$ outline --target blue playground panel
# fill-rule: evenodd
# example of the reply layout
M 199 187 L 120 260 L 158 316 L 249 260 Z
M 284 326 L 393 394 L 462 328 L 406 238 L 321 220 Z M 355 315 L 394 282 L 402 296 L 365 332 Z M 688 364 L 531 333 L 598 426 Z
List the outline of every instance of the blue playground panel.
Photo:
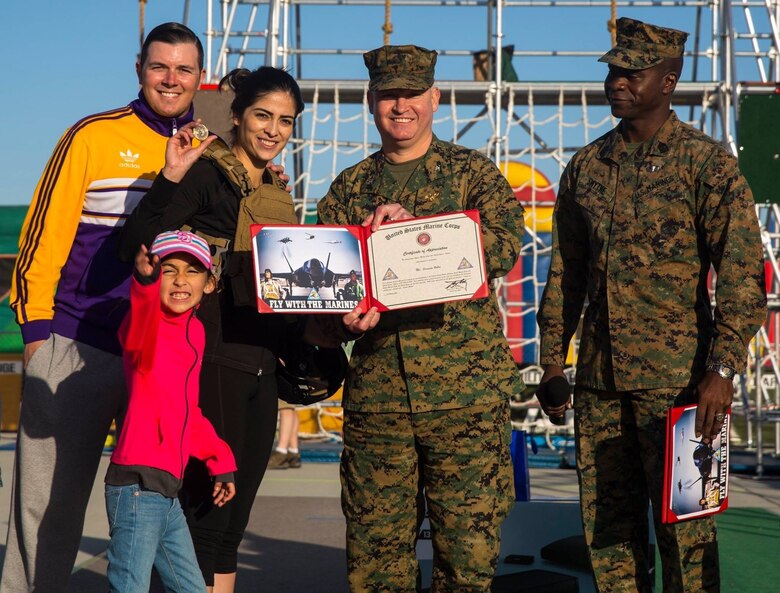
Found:
M 548 254 L 536 256 L 536 278 L 534 282 L 534 256 L 530 243 L 536 239 L 526 232 L 523 239 L 523 250 L 528 249 L 527 255 L 521 255 L 523 281 L 521 294 L 523 302 L 533 307 L 533 311 L 522 316 L 522 338 L 527 339 L 535 337 L 537 333 L 536 310 L 535 303 L 539 302 L 547 279 L 551 256 Z M 539 359 L 538 346 L 534 341 L 521 348 L 522 362 L 537 364 Z M 548 232 L 540 232 L 535 234 L 542 245 L 549 247 L 552 240 L 552 234 Z

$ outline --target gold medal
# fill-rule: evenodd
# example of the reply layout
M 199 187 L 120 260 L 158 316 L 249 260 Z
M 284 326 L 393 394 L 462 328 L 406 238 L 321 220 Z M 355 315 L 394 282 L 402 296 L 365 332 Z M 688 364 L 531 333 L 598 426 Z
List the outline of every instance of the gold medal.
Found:
M 192 128 L 192 133 L 194 137 L 200 141 L 203 141 L 208 138 L 209 134 L 208 128 L 203 124 L 199 124 Z

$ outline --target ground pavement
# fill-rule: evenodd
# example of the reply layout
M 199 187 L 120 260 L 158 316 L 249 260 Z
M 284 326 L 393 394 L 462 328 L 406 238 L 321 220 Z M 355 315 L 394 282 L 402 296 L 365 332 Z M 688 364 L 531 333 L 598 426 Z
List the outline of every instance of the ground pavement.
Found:
M 333 462 L 309 462 L 305 460 L 301 468 L 269 471 L 261 487 L 240 552 L 237 592 L 304 593 L 346 593 L 344 551 L 344 521 L 339 505 L 338 464 Z M 570 469 L 530 468 L 531 503 L 518 503 L 515 512 L 505 525 L 502 559 L 509 553 L 529 553 L 535 557 L 533 566 L 515 566 L 499 563 L 499 574 L 532 568 L 559 570 L 540 558 L 537 551 L 542 544 L 579 531 L 576 500 L 577 494 L 576 472 Z M 80 551 L 67 593 L 104 593 L 107 588 L 105 577 L 107 534 L 102 480 L 109 458 L 104 455 L 90 502 Z M 776 479 L 755 480 L 748 476 L 733 476 L 730 492 L 731 508 L 763 509 L 780 516 L 780 481 Z M 0 437 L 0 466 L 5 484 L 0 490 L 0 533 L 6 533 L 15 434 L 3 433 Z M 580 576 L 580 593 L 587 593 L 593 589 L 587 576 Z M 429 563 L 423 562 L 423 575 L 429 568 Z M 769 544 L 776 550 L 780 542 L 774 541 Z M 577 571 L 563 571 L 576 575 Z

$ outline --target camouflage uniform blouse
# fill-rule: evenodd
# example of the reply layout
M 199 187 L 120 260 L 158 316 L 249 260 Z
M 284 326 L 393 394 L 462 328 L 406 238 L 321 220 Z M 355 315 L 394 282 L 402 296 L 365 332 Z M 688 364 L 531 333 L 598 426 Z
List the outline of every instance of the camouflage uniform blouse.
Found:
M 706 362 L 723 363 L 741 372 L 745 369 L 748 344 L 766 318 L 762 247 L 752 195 L 734 157 L 712 139 L 678 120 L 673 112 L 657 134 L 630 156 L 617 128 L 576 153 L 562 175 L 554 216 L 552 264 L 537 319 L 542 333 L 541 364 L 563 365 L 567 347 L 576 329 L 586 296 L 588 304 L 584 317 L 576 378 L 578 386 L 620 391 L 664 387 L 683 387 L 698 380 Z M 717 306 L 713 314 L 706 284 L 711 263 L 717 273 Z
M 457 408 L 498 401 L 523 388 L 502 330 L 493 291 L 487 299 L 455 302 L 383 313 L 379 325 L 354 343 L 345 390 L 344 405 L 349 410 L 405 413 Z M 492 162 L 475 151 L 434 139 L 433 143 L 403 189 L 385 167 L 385 158 L 380 151 L 340 174 L 318 206 L 320 222 L 327 224 L 359 224 L 382 203 L 399 203 L 415 217 L 476 208 L 480 213 L 487 271 L 491 279 L 504 275 L 513 267 L 519 255 L 523 230 L 523 211 L 502 174 Z

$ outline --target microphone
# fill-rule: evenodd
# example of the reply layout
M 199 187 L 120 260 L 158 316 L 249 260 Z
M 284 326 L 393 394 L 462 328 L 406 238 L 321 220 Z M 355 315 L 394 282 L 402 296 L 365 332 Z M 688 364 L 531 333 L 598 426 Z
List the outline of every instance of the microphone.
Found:
M 546 404 L 552 407 L 559 407 L 566 404 L 569 400 L 571 387 L 567 379 L 562 376 L 558 375 L 553 377 L 543 385 L 545 388 L 542 395 Z M 549 416 L 549 421 L 555 425 L 561 426 L 565 424 L 565 414 L 554 416 Z

